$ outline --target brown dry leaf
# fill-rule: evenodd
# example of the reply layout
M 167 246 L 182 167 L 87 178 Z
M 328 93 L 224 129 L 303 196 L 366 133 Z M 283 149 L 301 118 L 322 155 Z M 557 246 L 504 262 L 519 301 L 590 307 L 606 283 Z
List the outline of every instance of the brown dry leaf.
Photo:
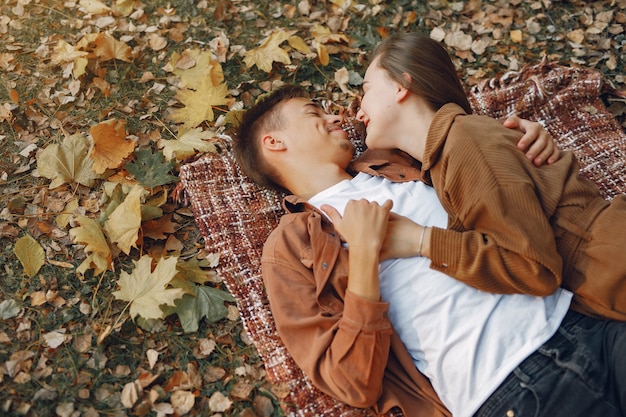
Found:
M 184 415 L 190 412 L 193 407 L 195 403 L 195 396 L 192 392 L 180 390 L 177 390 L 172 393 L 170 397 L 170 402 L 175 411 L 178 416 Z
M 43 291 L 37 291 L 30 294 L 31 302 L 31 306 L 35 307 L 40 306 L 46 303 L 47 301 L 46 293 Z
M 49 186 L 50 190 L 66 183 L 71 183 L 75 182 L 88 187 L 92 187 L 98 175 L 92 169 L 93 165 L 92 160 L 88 158 L 89 146 L 89 141 L 81 134 L 75 134 L 65 138 L 61 145 L 57 144 L 51 144 L 40 153 L 37 157 L 37 170 L 39 175 L 52 180 Z
M 290 64 L 291 62 L 290 58 L 286 50 L 280 47 L 280 44 L 289 39 L 297 31 L 285 31 L 282 29 L 277 29 L 270 34 L 261 44 L 260 46 L 244 53 L 244 61 L 249 69 L 250 68 L 255 65 L 261 70 L 268 73 L 271 71 L 273 62 L 279 62 L 285 64 Z
M 142 186 L 137 184 L 133 186 L 124 200 L 110 215 L 104 225 L 104 230 L 112 243 L 113 241 L 125 254 L 129 255 L 131 247 L 136 247 L 136 243 L 139 235 L 139 230 L 141 226 L 141 199 L 145 191 Z
M 122 405 L 126 408 L 132 408 L 142 394 L 143 390 L 135 380 L 126 384 L 123 389 L 121 395 L 121 399 Z
M 116 299 L 130 302 L 129 314 L 133 319 L 139 315 L 146 319 L 159 319 L 164 318 L 164 314 L 160 307 L 162 305 L 174 306 L 174 300 L 183 297 L 183 290 L 176 288 L 165 288 L 177 273 L 176 266 L 178 257 L 163 258 L 158 261 L 156 267 L 152 271 L 152 258 L 144 254 L 138 261 L 134 261 L 136 266 L 131 275 L 122 270 L 118 283 L 120 290 L 112 292 Z
M 329 62 L 329 53 L 327 47 L 324 45 L 330 42 L 342 42 L 347 43 L 349 42 L 348 38 L 344 35 L 340 34 L 332 33 L 330 29 L 320 24 L 315 24 L 311 30 L 311 32 L 315 40 L 316 48 L 318 56 L 322 65 L 326 66 Z
M 96 275 L 108 270 L 112 270 L 113 266 L 112 257 L 109 246 L 103 233 L 102 228 L 97 221 L 84 216 L 78 216 L 76 220 L 80 226 L 70 229 L 69 233 L 75 242 L 85 245 L 85 252 L 89 254 L 82 264 L 77 267 L 77 273 L 84 274 L 87 269 L 93 268 Z
M 79 3 L 80 6 L 85 9 L 86 12 L 90 14 L 103 14 L 107 13 L 111 11 L 111 9 L 103 3 L 97 0 L 80 0 Z
M 81 50 L 91 50 L 89 57 L 101 59 L 101 61 L 116 60 L 114 59 L 130 62 L 132 61 L 132 48 L 124 42 L 119 41 L 109 34 L 105 33 L 86 34 L 77 44 L 77 48 Z
M 210 411 L 215 412 L 224 412 L 230 409 L 232 405 L 232 401 L 227 397 L 219 391 L 215 391 L 212 395 L 209 400 L 209 407 Z
M 39 243 L 34 238 L 29 235 L 25 235 L 16 242 L 13 251 L 16 256 L 22 265 L 27 276 L 31 278 L 38 272 L 45 262 L 45 254 L 43 249 Z
M 108 169 L 113 169 L 118 168 L 127 157 L 132 153 L 136 146 L 136 142 L 126 137 L 125 121 L 118 119 L 112 119 L 100 123 L 91 127 L 90 130 L 93 140 L 93 147 L 89 156 L 94 161 L 93 166 L 94 171 L 99 174 L 103 173 Z
M 216 86 L 224 82 L 223 70 L 221 64 L 213 58 L 213 54 L 209 51 L 204 51 L 196 49 L 187 49 L 181 54 L 173 53 L 170 61 L 165 68 L 171 71 L 180 78 L 183 87 L 194 86 L 198 80 L 208 78 L 211 84 Z
M 171 221 L 171 214 L 167 214 L 158 219 L 145 222 L 142 224 L 142 228 L 143 236 L 151 239 L 158 240 L 166 239 L 166 234 L 173 234 L 176 230 L 177 223 Z

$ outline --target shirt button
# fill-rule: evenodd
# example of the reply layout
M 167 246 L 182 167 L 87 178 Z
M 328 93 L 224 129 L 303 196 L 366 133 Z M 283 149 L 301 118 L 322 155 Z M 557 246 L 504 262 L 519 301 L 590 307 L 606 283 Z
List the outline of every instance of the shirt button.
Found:
M 506 417 L 515 417 L 515 412 L 512 410 L 507 410 L 506 415 Z
M 328 267 L 328 264 L 325 262 L 322 263 L 322 268 L 325 269 L 329 268 Z

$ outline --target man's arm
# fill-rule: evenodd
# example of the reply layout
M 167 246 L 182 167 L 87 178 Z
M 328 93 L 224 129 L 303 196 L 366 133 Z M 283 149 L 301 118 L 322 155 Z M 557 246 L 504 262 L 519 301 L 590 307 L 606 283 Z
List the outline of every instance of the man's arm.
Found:
M 339 237 L 323 232 L 323 260 L 316 262 L 315 253 L 307 253 L 311 246 L 316 253 L 316 243 L 302 241 L 302 237 L 321 231 L 322 215 L 315 213 L 307 224 L 280 228 L 267 241 L 263 256 L 263 274 L 270 303 L 279 334 L 285 345 L 298 365 L 319 389 L 348 404 L 358 407 L 369 407 L 375 404 L 382 392 L 382 384 L 389 353 L 392 328 L 387 316 L 388 304 L 379 301 L 378 286 L 377 261 L 364 262 L 356 269 L 348 270 L 349 259 L 359 250 L 355 246 L 348 255 L 342 247 Z M 368 285 L 353 285 L 355 293 L 346 288 L 345 276 L 349 282 L 377 282 L 373 292 L 369 294 Z M 373 263 L 376 264 L 375 277 L 371 276 Z

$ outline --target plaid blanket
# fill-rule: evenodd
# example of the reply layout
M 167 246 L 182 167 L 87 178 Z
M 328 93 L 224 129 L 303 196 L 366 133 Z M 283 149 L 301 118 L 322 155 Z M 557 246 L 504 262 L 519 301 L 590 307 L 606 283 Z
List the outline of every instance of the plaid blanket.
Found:
M 252 183 L 239 169 L 231 151 L 229 138 L 216 138 L 215 142 L 218 149 L 217 153 L 208 154 L 193 162 L 182 166 L 180 178 L 208 252 L 220 253 L 219 271 L 228 289 L 236 299 L 244 327 L 264 362 L 268 380 L 274 384 L 276 394 L 286 415 L 293 416 L 369 416 L 374 414 L 371 410 L 355 409 L 339 402 L 318 391 L 297 366 L 277 334 L 261 278 L 260 261 L 263 243 L 282 215 L 281 202 L 282 196 L 273 191 L 261 189 Z M 606 109 L 599 96 L 609 87 L 603 83 L 601 74 L 594 70 L 561 66 L 544 62 L 497 78 L 487 80 L 471 88 L 468 94 L 474 112 L 500 118 L 515 114 L 523 118 L 539 121 L 552 135 L 561 149 L 570 149 L 577 155 L 581 166 L 581 174 L 597 184 L 605 198 L 610 199 L 626 190 L 626 133 Z M 363 145 L 359 133 L 358 122 L 348 120 L 352 123 L 351 138 L 361 150 Z M 399 411 L 388 415 L 402 415 Z

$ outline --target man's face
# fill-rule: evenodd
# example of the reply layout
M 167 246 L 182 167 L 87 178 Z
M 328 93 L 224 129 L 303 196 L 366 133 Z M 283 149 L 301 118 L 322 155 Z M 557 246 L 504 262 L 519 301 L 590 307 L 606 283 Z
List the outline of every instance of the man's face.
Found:
M 316 162 L 322 164 L 333 162 L 347 165 L 353 157 L 353 144 L 348 140 L 347 133 L 342 129 L 341 124 L 343 120 L 342 116 L 328 114 L 318 105 L 308 99 L 302 98 L 293 98 L 281 104 L 280 112 L 283 123 L 283 128 L 273 134 L 283 140 L 287 148 L 295 158 L 305 158 L 310 162 Z
M 390 140 L 393 140 L 394 135 L 390 134 L 394 126 L 397 122 L 395 109 L 398 84 L 388 76 L 387 72 L 378 65 L 379 58 L 376 58 L 369 66 L 364 77 L 363 92 L 363 96 L 361 102 L 361 106 L 357 114 L 357 118 L 365 124 L 367 132 L 366 141 L 367 146 L 371 148 L 393 148 L 396 144 L 386 143 Z

